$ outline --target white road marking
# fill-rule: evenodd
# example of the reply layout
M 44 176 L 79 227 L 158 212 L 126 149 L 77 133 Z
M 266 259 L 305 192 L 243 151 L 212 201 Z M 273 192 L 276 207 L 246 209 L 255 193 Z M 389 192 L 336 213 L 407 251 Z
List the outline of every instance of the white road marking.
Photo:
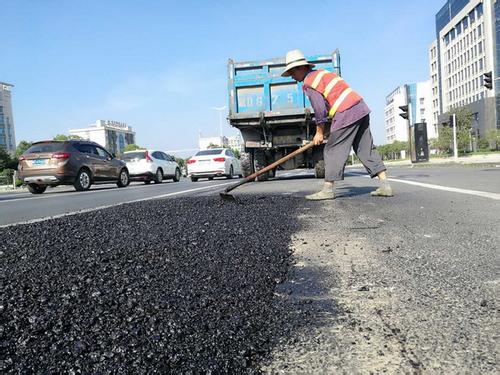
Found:
M 36 200 L 53 198 L 58 197 L 62 197 L 58 194 L 63 194 L 62 196 L 65 197 L 75 195 L 80 195 L 84 194 L 89 195 L 96 193 L 116 192 L 117 187 L 105 187 L 99 189 L 99 188 L 82 192 L 68 190 L 64 190 L 53 192 L 40 196 L 30 196 L 22 198 L 16 198 L 14 197 L 10 199 L 1 200 L 0 204 L 4 203 L 17 202 L 27 200 L 38 199 Z M 154 187 L 167 186 L 164 184 L 156 184 L 151 186 L 147 185 L 140 185 L 131 185 L 124 189 L 150 189 Z
M 196 188 L 174 192 L 160 195 L 137 199 L 125 202 L 118 203 L 106 205 L 70 212 L 55 215 L 47 217 L 40 218 L 14 223 L 0 225 L 0 228 L 8 227 L 25 224 L 29 224 L 48 220 L 53 219 L 85 213 L 118 206 L 126 204 L 140 202 L 169 197 L 192 192 L 196 191 L 213 189 L 221 187 L 227 185 L 233 184 L 235 182 L 229 182 L 221 184 Z
M 408 180 L 397 179 L 393 178 L 388 178 L 388 180 L 405 184 L 427 188 L 438 190 L 478 196 L 482 197 L 496 200 L 500 200 L 500 194 L 496 193 L 474 190 L 458 188 L 419 182 Z M 370 178 L 370 176 L 363 173 L 358 173 L 359 172 L 349 173 L 353 176 L 359 176 L 363 177 Z
M 413 181 L 390 178 L 389 177 L 389 181 L 392 181 L 416 186 L 438 190 L 458 193 L 472 195 L 496 200 L 500 200 L 500 194 L 488 192 L 473 190 L 457 188 L 439 185 L 424 183 Z M 369 178 L 371 176 L 364 176 Z

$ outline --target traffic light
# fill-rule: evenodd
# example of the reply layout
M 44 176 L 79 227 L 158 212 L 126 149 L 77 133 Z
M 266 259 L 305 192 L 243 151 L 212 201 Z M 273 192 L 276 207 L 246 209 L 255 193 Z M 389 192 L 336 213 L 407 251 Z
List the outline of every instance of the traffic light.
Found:
M 398 115 L 405 119 L 408 119 L 409 115 L 408 110 L 409 106 L 407 105 L 402 105 L 404 106 L 399 106 L 399 109 L 403 110 L 401 111 L 403 112 Z
M 483 80 L 483 85 L 488 89 L 493 89 L 493 84 L 492 71 L 491 71 L 487 73 L 484 73 Z

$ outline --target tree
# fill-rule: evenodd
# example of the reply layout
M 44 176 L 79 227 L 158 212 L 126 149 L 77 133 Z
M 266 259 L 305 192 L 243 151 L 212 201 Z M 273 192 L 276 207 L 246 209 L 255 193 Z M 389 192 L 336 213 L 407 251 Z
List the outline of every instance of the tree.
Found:
M 457 147 L 459 151 L 466 151 L 469 147 L 471 134 L 473 114 L 468 107 L 459 107 L 450 111 L 450 118 L 453 113 L 456 115 L 457 139 Z M 453 151 L 453 127 L 451 123 L 446 126 L 441 126 L 440 128 L 438 140 L 431 145 L 435 148 L 439 151 L 449 153 Z
M 451 112 L 456 114 L 457 138 L 457 146 L 459 151 L 465 151 L 468 149 L 470 142 L 473 115 L 471 111 L 468 107 L 458 107 Z
M 233 153 L 237 159 L 240 159 L 240 152 L 239 150 L 234 148 L 230 148 L 230 149 Z
M 211 149 L 222 148 L 222 146 L 214 144 L 215 143 L 210 143 L 207 147 L 207 149 Z
M 59 141 L 76 140 L 80 140 L 83 138 L 77 135 L 70 135 L 58 134 L 52 138 L 54 139 L 52 140 Z
M 488 142 L 491 149 L 494 150 L 492 149 L 498 150 L 500 145 L 500 130 L 496 129 L 491 129 L 487 131 L 486 137 L 485 137 Z
M 23 141 L 20 141 L 16 148 L 15 156 L 18 158 L 26 151 L 30 148 L 33 142 L 27 141 L 21 140 Z
M 9 168 L 10 164 L 12 160 L 10 155 L 5 149 L 3 146 L 0 146 L 0 171 L 2 171 L 7 168 Z
M 175 159 L 181 169 L 185 167 L 186 165 L 186 161 L 184 159 L 177 157 L 175 157 Z
M 124 152 L 137 150 L 142 148 L 136 144 L 127 144 L 124 148 Z

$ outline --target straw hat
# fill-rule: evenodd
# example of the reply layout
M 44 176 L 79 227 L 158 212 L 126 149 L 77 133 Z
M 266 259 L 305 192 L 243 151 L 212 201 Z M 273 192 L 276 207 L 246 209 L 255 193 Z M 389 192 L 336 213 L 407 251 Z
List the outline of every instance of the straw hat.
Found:
M 314 67 L 314 64 L 309 63 L 306 59 L 303 54 L 300 50 L 296 49 L 296 50 L 289 51 L 286 55 L 286 60 L 285 58 L 286 65 L 285 69 L 281 76 L 286 77 L 290 76 L 290 70 L 296 67 L 301 66 L 308 65 L 306 66 Z

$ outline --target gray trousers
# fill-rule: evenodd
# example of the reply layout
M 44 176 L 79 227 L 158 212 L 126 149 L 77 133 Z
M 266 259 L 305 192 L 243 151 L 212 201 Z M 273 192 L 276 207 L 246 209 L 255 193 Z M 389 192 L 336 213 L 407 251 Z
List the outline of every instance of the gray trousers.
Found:
M 326 145 L 324 149 L 325 173 L 325 181 L 329 182 L 343 180 L 344 178 L 344 170 L 352 147 L 354 151 L 372 178 L 381 172 L 387 170 L 373 143 L 373 139 L 369 127 L 369 115 L 366 116 L 349 126 L 331 131 Z

